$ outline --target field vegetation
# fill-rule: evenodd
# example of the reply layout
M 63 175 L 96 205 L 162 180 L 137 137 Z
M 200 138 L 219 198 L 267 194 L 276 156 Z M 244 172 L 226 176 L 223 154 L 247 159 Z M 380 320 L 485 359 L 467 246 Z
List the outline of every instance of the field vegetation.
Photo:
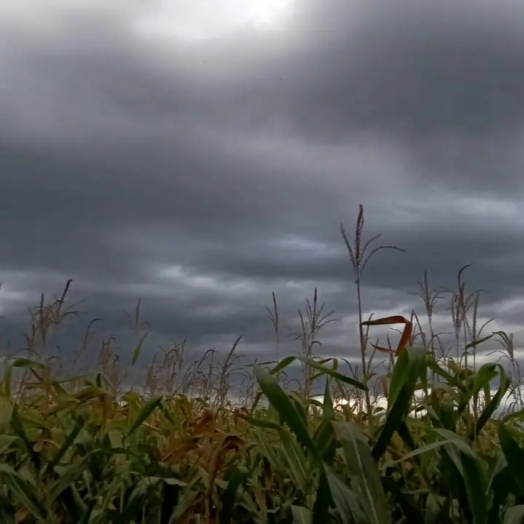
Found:
M 66 305 L 69 283 L 61 296 L 40 303 L 32 312 L 25 347 L 5 351 L 0 378 L 0 523 L 18 523 L 329 524 L 469 524 L 524 523 L 524 411 L 520 373 L 512 335 L 478 325 L 479 292 L 467 293 L 462 268 L 454 290 L 431 290 L 427 273 L 418 285 L 424 314 L 397 315 L 378 319 L 363 317 L 361 287 L 368 262 L 379 250 L 392 251 L 386 256 L 402 256 L 396 246 L 373 247 L 378 236 L 364 242 L 364 215 L 361 207 L 352 239 L 342 227 L 355 282 L 359 321 L 359 362 L 316 356 L 322 328 L 332 320 L 315 294 L 301 313 L 297 353 L 271 362 L 247 364 L 239 360 L 240 338 L 225 357 L 209 351 L 196 362 L 189 361 L 185 342 L 161 351 L 148 363 L 142 384 L 126 387 L 125 372 L 137 363 L 145 340 L 138 303 L 135 313 L 136 344 L 120 359 L 110 338 L 101 344 L 97 365 L 88 370 L 71 370 L 53 350 L 53 338 L 74 309 Z M 441 334 L 434 331 L 434 311 L 438 300 L 449 300 L 453 343 L 446 345 Z M 380 346 L 369 343 L 376 325 L 403 325 L 398 344 Z M 269 311 L 278 344 L 282 329 L 275 294 Z M 301 381 L 290 380 L 290 368 L 299 365 Z M 488 360 L 478 358 L 482 348 L 495 348 Z

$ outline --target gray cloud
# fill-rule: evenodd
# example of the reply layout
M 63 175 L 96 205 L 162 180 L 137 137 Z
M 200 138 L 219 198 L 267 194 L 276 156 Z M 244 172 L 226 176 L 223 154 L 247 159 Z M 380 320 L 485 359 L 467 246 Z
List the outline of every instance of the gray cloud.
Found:
M 254 36 L 247 30 L 210 42 L 181 42 L 139 32 L 136 25 L 148 12 L 137 4 L 59 6 L 41 13 L 34 4 L 0 8 L 0 40 L 10 42 L 0 54 L 0 276 L 5 283 L 2 311 L 18 325 L 25 306 L 43 290 L 57 293 L 68 278 L 74 278 L 74 297 L 86 296 L 93 316 L 104 316 L 108 331 L 124 330 L 120 312 L 142 296 L 146 314 L 160 340 L 190 335 L 196 348 L 217 344 L 225 348 L 243 333 L 247 352 L 260 353 L 265 342 L 271 347 L 271 329 L 264 310 L 276 290 L 289 323 L 315 286 L 342 321 L 325 332 L 332 353 L 351 352 L 356 345 L 350 264 L 338 230 L 341 221 L 352 231 L 358 203 L 365 203 L 367 235 L 383 232 L 383 241 L 407 249 L 407 253 L 385 253 L 370 264 L 365 297 L 367 309 L 393 313 L 413 307 L 407 294 L 426 268 L 435 284 L 454 285 L 456 270 L 472 261 L 472 286 L 487 288 L 486 315 L 505 304 L 502 321 L 515 326 L 516 312 L 509 306 L 522 295 L 521 221 L 524 41 L 517 22 L 523 7 L 507 1 L 496 9 L 470 2 L 443 2 L 434 5 L 399 1 L 361 3 L 298 3 L 286 30 Z

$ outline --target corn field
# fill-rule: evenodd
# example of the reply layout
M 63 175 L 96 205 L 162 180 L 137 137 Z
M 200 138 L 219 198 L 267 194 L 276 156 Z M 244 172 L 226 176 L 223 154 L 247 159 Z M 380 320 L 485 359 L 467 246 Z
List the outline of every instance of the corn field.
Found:
M 140 388 L 122 387 L 122 369 L 109 340 L 102 343 L 97 364 L 87 373 L 61 373 L 55 357 L 46 352 L 54 333 L 71 311 L 65 308 L 65 294 L 48 304 L 43 299 L 34 311 L 24 354 L 5 355 L 0 378 L 0 523 L 294 524 L 516 524 L 524 521 L 524 414 L 519 365 L 514 353 L 512 336 L 498 330 L 485 336 L 477 325 L 478 294 L 467 295 L 460 271 L 457 290 L 451 293 L 451 312 L 458 354 L 446 352 L 432 326 L 433 309 L 439 295 L 430 290 L 426 273 L 420 288 L 430 331 L 424 332 L 418 315 L 363 320 L 360 289 L 368 244 L 362 244 L 363 212 L 361 207 L 353 246 L 342 229 L 351 259 L 359 301 L 360 366 L 345 366 L 341 359 L 316 357 L 313 350 L 322 327 L 330 321 L 315 297 L 301 317 L 300 353 L 270 362 L 241 366 L 236 359 L 237 340 L 226 358 L 219 361 L 212 352 L 183 369 L 184 344 L 158 354 L 146 370 L 145 384 Z M 370 328 L 392 324 L 405 325 L 396 348 L 368 344 Z M 500 343 L 499 358 L 479 366 L 476 351 L 490 340 Z M 231 402 L 231 375 L 239 370 L 245 380 L 243 402 Z M 135 314 L 137 347 L 130 352 L 132 365 L 138 360 L 145 336 L 141 332 L 138 304 Z M 287 369 L 298 364 L 304 378 L 295 388 L 286 378 Z M 269 310 L 277 338 L 280 327 L 275 295 L 273 310 Z M 380 353 L 387 354 L 386 366 L 378 368 L 372 364 Z M 323 394 L 312 394 L 319 384 Z

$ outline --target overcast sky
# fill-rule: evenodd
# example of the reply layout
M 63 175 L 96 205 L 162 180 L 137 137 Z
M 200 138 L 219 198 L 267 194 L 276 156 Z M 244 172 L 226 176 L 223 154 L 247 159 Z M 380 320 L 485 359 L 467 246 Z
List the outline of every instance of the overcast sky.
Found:
M 339 228 L 341 222 L 352 232 L 360 203 L 365 207 L 367 237 L 382 232 L 380 241 L 407 249 L 406 253 L 384 251 L 368 265 L 364 294 L 365 315 L 408 314 L 413 306 L 422 314 L 422 303 L 409 295 L 427 268 L 432 286 L 454 285 L 458 268 L 473 262 L 467 273 L 469 289 L 484 288 L 482 318 L 497 317 L 493 327 L 507 329 L 522 339 L 519 325 L 524 315 L 524 170 L 524 3 L 517 1 L 409 0 L 151 0 L 19 0 L 0 4 L 0 268 L 0 307 L 4 323 L 18 326 L 41 292 L 59 293 L 69 278 L 73 279 L 71 299 L 84 299 L 82 325 L 94 317 L 104 317 L 106 331 L 118 333 L 127 327 L 123 310 L 130 311 L 138 298 L 154 335 L 150 344 L 187 339 L 195 355 L 207 348 L 228 349 L 239 334 L 244 336 L 238 351 L 249 356 L 274 356 L 272 330 L 265 308 L 275 291 L 284 323 L 292 324 L 317 285 L 320 299 L 339 321 L 326 327 L 321 354 L 354 355 L 357 342 L 352 272 Z M 450 329 L 447 297 L 438 309 L 437 325 Z

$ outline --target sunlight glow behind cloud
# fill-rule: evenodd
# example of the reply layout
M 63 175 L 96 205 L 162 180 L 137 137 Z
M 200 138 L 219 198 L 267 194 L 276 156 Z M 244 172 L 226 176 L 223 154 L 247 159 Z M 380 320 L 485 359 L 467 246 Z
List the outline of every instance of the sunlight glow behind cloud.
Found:
M 149 16 L 139 22 L 138 28 L 141 32 L 149 35 L 168 36 L 187 42 L 194 42 L 210 40 L 228 36 L 233 32 L 251 29 L 257 32 L 263 30 L 270 30 L 282 27 L 290 14 L 292 4 L 292 0 L 191 0 L 174 2 L 167 0 L 162 0 Z

